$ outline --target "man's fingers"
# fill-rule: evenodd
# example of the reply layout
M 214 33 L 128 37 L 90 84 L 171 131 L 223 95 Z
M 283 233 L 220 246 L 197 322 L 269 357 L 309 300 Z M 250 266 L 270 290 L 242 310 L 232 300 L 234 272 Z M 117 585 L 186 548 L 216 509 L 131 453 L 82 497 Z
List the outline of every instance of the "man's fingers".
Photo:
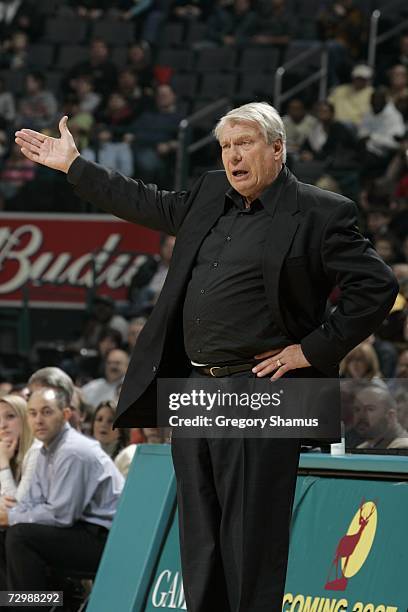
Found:
M 45 141 L 47 137 L 46 135 L 42 134 L 39 132 L 29 129 L 23 129 L 16 132 L 15 135 L 22 138 L 32 140 L 30 139 L 34 139 L 40 142 L 40 143 Z
M 270 381 L 276 380 L 283 376 L 286 372 L 292 369 L 288 364 L 285 364 L 277 370 L 273 376 L 271 377 Z
M 39 154 L 40 152 L 40 148 L 38 144 L 28 142 L 23 140 L 19 138 L 16 138 L 15 141 L 19 146 L 23 147 L 33 153 L 35 153 Z
M 68 116 L 67 117 L 66 115 L 62 117 L 59 122 L 59 130 L 62 137 L 67 131 L 69 134 L 69 130 L 67 126 Z
M 35 162 L 40 163 L 39 160 L 39 156 L 37 153 L 33 153 L 30 151 L 25 147 L 21 148 L 21 150 L 24 156 L 25 156 L 29 159 Z

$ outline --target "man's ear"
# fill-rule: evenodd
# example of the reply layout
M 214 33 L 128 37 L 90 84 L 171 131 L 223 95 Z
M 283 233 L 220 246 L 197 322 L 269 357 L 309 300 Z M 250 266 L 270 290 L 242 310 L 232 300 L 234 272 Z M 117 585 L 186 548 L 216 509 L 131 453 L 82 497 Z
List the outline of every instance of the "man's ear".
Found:
M 283 150 L 284 148 L 282 139 L 279 138 L 273 142 L 274 152 L 274 157 L 277 161 L 283 157 Z
M 70 407 L 66 407 L 63 409 L 63 413 L 64 419 L 65 421 L 69 421 L 69 420 L 72 416 L 72 411 Z

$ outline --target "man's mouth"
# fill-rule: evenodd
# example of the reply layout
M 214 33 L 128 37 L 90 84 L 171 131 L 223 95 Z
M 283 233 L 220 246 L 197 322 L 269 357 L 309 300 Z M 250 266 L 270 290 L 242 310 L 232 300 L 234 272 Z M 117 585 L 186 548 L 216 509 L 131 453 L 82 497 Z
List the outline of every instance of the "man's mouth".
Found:
M 232 175 L 236 178 L 242 177 L 247 175 L 248 173 L 248 171 L 242 170 L 234 170 L 232 173 Z

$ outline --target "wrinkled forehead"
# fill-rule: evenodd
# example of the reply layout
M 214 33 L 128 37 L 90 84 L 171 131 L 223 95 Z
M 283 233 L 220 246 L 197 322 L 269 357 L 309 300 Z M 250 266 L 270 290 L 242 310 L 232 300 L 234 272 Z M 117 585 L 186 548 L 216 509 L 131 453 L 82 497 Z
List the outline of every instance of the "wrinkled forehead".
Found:
M 231 118 L 232 119 L 227 119 L 220 133 L 220 143 L 225 142 L 238 137 L 249 136 L 253 138 L 260 138 L 265 140 L 262 130 L 257 122 Z

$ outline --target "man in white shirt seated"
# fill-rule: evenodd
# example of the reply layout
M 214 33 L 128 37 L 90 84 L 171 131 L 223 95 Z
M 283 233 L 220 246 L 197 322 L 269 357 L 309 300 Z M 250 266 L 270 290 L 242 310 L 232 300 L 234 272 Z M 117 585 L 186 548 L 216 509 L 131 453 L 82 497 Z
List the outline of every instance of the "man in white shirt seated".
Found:
M 123 487 L 124 479 L 108 456 L 96 441 L 87 438 L 72 428 L 68 423 L 71 414 L 68 395 L 61 390 L 44 388 L 33 392 L 28 403 L 28 421 L 35 437 L 43 442 L 31 485 L 25 497 L 9 510 L 0 512 L 0 525 L 8 528 L 6 538 L 6 550 L 8 585 L 9 590 L 48 590 L 47 572 L 49 567 L 57 570 L 72 569 L 87 572 L 96 572 Z
M 106 355 L 105 370 L 105 378 L 99 378 L 91 381 L 82 387 L 82 391 L 85 402 L 96 408 L 100 402 L 117 399 L 118 395 L 118 389 L 122 384 L 129 362 L 129 356 L 125 351 L 118 349 L 113 349 Z

